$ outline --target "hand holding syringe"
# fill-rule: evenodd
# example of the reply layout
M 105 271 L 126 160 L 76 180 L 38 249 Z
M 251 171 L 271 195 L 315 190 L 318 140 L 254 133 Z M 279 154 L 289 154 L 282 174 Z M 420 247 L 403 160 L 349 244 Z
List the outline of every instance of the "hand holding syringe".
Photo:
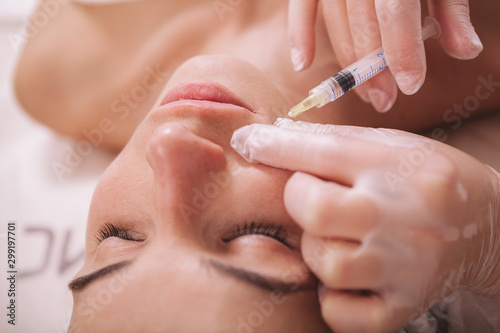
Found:
M 422 14 L 427 12 L 438 21 L 442 31 L 439 42 L 444 52 L 453 58 L 465 60 L 477 57 L 483 48 L 481 41 L 471 22 L 469 0 L 441 0 L 437 1 L 407 0 L 403 1 L 381 0 L 326 0 L 318 1 L 290 0 L 288 12 L 288 34 L 290 42 L 291 58 L 295 71 L 305 70 L 312 65 L 317 44 L 316 37 L 320 37 L 318 26 L 324 28 L 334 54 L 341 68 L 348 66 L 379 47 L 383 47 L 390 71 L 386 71 L 354 90 L 364 102 L 371 102 L 375 110 L 382 112 L 388 111 L 394 104 L 399 90 L 406 95 L 411 95 L 417 92 L 424 82 L 427 69 L 424 45 L 421 38 Z
M 290 110 L 288 117 L 295 117 L 315 106 L 319 108 L 330 102 L 335 100 L 347 92 L 378 74 L 388 67 L 384 49 L 381 47 L 374 51 L 323 82 L 309 92 L 309 96 Z M 422 29 L 422 41 L 432 37 L 438 38 L 440 34 L 440 28 L 438 22 L 431 17 L 426 17 Z

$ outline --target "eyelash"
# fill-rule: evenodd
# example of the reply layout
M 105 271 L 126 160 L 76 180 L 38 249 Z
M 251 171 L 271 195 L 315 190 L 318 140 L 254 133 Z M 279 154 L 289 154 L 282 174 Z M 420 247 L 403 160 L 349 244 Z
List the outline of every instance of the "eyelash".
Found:
M 126 240 L 134 241 L 135 240 L 132 236 L 129 230 L 124 228 L 118 227 L 112 224 L 108 223 L 105 224 L 105 225 L 101 227 L 97 234 L 96 239 L 98 243 L 99 244 L 106 239 L 112 237 L 117 237 Z
M 229 242 L 239 237 L 247 235 L 261 235 L 271 237 L 288 246 L 287 242 L 287 231 L 281 226 L 273 224 L 256 223 L 254 222 L 249 223 L 245 222 L 243 226 L 237 225 L 235 230 L 231 232 L 226 236 L 221 239 L 226 243 Z M 117 237 L 125 240 L 136 241 L 128 229 L 122 228 L 106 222 L 100 229 L 97 234 L 96 239 L 98 244 L 111 237 Z
M 239 237 L 247 235 L 262 235 L 267 236 L 273 238 L 282 243 L 288 246 L 287 242 L 287 233 L 285 229 L 281 226 L 273 224 L 256 223 L 254 222 L 249 223 L 249 225 L 246 221 L 242 227 L 238 225 L 234 231 L 230 232 L 230 234 L 222 239 L 226 243 Z

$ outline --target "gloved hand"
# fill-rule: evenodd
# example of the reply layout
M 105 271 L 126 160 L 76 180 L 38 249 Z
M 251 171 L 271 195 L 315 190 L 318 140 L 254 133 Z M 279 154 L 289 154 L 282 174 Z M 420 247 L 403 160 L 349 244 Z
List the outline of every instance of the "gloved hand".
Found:
M 396 130 L 345 126 L 322 125 L 282 120 L 279 127 L 259 124 L 245 126 L 234 133 L 231 144 L 236 151 L 249 161 L 297 171 L 287 182 L 284 195 L 285 206 L 290 216 L 303 228 L 302 253 L 305 262 L 321 282 L 319 289 L 322 314 L 329 326 L 336 332 L 384 332 L 393 331 L 415 318 L 439 300 L 461 288 L 500 298 L 500 230 L 499 203 L 500 179 L 495 171 L 459 150 L 428 138 Z
M 424 82 L 426 71 L 426 63 L 424 45 L 421 39 L 421 2 L 417 0 L 396 1 L 392 0 L 323 0 L 322 5 L 322 12 L 332 47 L 342 68 L 346 67 L 381 46 L 384 48 L 390 71 L 385 71 L 355 89 L 362 99 L 373 104 L 376 110 L 383 112 L 389 110 L 397 98 L 397 84 L 404 94 L 415 94 Z M 482 51 L 483 46 L 470 21 L 468 0 L 428 0 L 430 14 L 440 23 L 442 30 L 440 41 L 443 48 L 450 56 L 460 59 L 473 59 Z M 313 61 L 315 45 L 315 34 L 314 29 L 318 4 L 318 0 L 289 0 L 289 21 L 288 32 L 291 44 L 291 55 L 295 70 L 307 69 Z

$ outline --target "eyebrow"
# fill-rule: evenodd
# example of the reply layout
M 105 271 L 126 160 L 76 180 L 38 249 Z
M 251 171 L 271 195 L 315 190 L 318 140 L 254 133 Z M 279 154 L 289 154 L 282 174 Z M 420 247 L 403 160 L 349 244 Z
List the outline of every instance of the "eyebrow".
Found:
M 87 285 L 96 280 L 102 278 L 127 266 L 131 264 L 132 261 L 126 260 L 128 261 L 123 261 L 107 266 L 92 273 L 73 279 L 68 285 L 68 287 L 71 291 L 76 292 L 83 290 Z
M 260 274 L 252 271 L 215 260 L 206 260 L 202 259 L 202 264 L 206 265 L 207 264 L 212 268 L 223 274 L 252 285 L 267 291 L 276 291 L 278 290 L 287 293 L 311 290 L 315 290 L 317 286 L 316 282 L 309 279 L 304 282 L 288 282 L 278 279 Z M 116 263 L 105 267 L 94 272 L 74 279 L 68 284 L 68 288 L 73 292 L 78 292 L 82 290 L 93 281 L 100 279 L 112 273 L 122 269 L 133 262 L 129 260 Z
M 221 274 L 229 276 L 267 291 L 276 291 L 278 290 L 284 293 L 289 293 L 310 290 L 316 290 L 317 286 L 316 279 L 308 279 L 302 282 L 294 281 L 289 282 L 260 274 L 249 270 L 228 264 L 212 259 L 212 260 L 203 261 L 209 264 L 210 267 L 215 269 Z

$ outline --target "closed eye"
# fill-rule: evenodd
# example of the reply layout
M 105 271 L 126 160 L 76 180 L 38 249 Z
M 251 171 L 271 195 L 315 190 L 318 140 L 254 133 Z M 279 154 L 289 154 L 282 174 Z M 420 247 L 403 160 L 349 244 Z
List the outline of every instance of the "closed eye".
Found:
M 229 242 L 239 237 L 250 235 L 260 235 L 269 237 L 274 239 L 280 242 L 289 247 L 291 246 L 287 242 L 288 235 L 285 229 L 281 225 L 262 223 L 257 223 L 253 222 L 249 223 L 245 222 L 243 226 L 237 225 L 234 230 L 225 235 L 222 239 L 225 243 Z
M 102 243 L 106 239 L 112 237 L 116 237 L 124 240 L 133 241 L 142 241 L 144 240 L 139 234 L 128 229 L 116 226 L 110 223 L 106 223 L 102 226 L 101 226 L 96 236 L 96 240 L 98 244 Z

